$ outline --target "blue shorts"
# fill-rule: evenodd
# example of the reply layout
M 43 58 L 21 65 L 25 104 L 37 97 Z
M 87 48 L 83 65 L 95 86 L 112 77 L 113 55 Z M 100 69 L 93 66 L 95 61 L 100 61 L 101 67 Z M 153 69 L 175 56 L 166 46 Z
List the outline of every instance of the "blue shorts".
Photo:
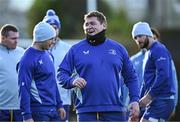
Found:
M 23 120 L 23 116 L 22 118 L 21 111 L 19 110 L 0 110 L 0 121 L 15 121 L 22 122 Z
M 61 122 L 59 114 L 57 110 L 55 109 L 51 109 L 47 111 L 38 111 L 32 112 L 32 117 L 34 121 L 48 121 Z
M 144 119 L 149 120 L 166 120 L 164 121 L 168 120 L 175 107 L 174 103 L 174 99 L 157 99 L 153 100 L 153 101 L 146 110 L 143 116 Z
M 94 122 L 111 121 L 127 121 L 126 114 L 126 112 L 118 112 L 114 111 L 112 112 L 92 112 L 82 113 L 78 113 L 77 118 L 78 121 L 81 122 L 85 122 L 89 121 Z

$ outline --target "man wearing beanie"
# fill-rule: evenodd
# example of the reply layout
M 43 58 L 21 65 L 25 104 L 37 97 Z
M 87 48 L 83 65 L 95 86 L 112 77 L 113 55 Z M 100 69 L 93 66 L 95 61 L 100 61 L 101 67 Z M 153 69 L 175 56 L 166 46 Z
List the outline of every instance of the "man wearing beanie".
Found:
M 132 36 L 135 41 L 139 46 L 142 50 L 143 48 L 147 49 L 144 60 L 143 61 L 143 73 L 144 84 L 145 82 L 144 88 L 145 92 L 143 97 L 139 100 L 140 107 L 146 107 L 146 110 L 144 114 L 141 119 L 141 121 L 167 121 L 169 118 L 175 106 L 174 101 L 174 96 L 176 92 L 175 86 L 175 82 L 173 82 L 172 70 L 172 66 L 171 62 L 172 60 L 170 52 L 169 52 L 165 46 L 158 41 L 153 39 L 153 34 L 150 28 L 148 23 L 144 22 L 139 22 L 135 24 L 134 25 L 132 31 Z
M 86 38 L 71 47 L 59 67 L 58 74 L 58 79 L 62 85 L 66 88 L 74 88 L 76 94 L 74 99 L 78 121 L 82 122 L 91 121 L 126 121 L 126 109 L 122 102 L 122 85 L 125 80 L 125 83 L 129 89 L 130 93 L 130 109 L 133 116 L 139 116 L 139 103 L 138 105 L 139 97 L 139 89 L 138 84 L 137 77 L 132 64 L 129 58 L 127 51 L 124 46 L 113 40 L 106 37 L 105 32 L 107 28 L 107 24 L 106 17 L 101 12 L 95 11 L 91 11 L 84 16 L 84 23 L 83 28 L 86 35 Z M 78 75 L 77 74 L 75 78 L 71 75 L 76 71 Z M 124 81 L 122 79 L 123 76 Z
M 57 86 L 55 77 L 55 73 L 53 61 L 53 57 L 48 51 L 48 50 L 54 43 L 54 39 L 56 35 L 56 33 L 54 29 L 48 24 L 44 22 L 40 22 L 34 27 L 33 34 L 33 41 L 32 46 L 28 48 L 25 52 L 18 65 L 18 78 L 19 86 L 20 106 L 22 111 L 23 119 L 26 121 L 60 121 L 60 117 L 63 119 L 66 115 L 65 111 L 62 106 L 62 101 L 61 101 Z
M 58 36 L 59 36 L 59 33 L 61 29 L 61 23 L 58 16 L 56 14 L 54 10 L 50 9 L 46 12 L 46 15 L 43 20 L 45 22 L 50 24 L 56 31 L 55 43 L 51 49 L 50 50 L 53 56 L 54 56 L 54 59 L 55 73 L 57 77 L 57 72 L 58 68 L 64 57 L 66 53 L 67 53 L 71 46 L 65 42 L 61 40 Z M 64 121 L 68 122 L 69 120 L 69 114 L 71 102 L 71 91 L 72 90 L 68 89 L 63 88 L 57 81 L 58 88 L 62 102 L 63 102 L 63 106 L 66 112 L 66 118 L 62 121 Z

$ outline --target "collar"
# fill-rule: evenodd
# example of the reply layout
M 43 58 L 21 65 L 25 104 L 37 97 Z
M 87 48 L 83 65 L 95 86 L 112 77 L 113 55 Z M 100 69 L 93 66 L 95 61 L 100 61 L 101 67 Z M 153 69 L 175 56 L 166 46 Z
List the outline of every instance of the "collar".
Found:
M 105 36 L 105 31 L 107 30 L 104 30 L 100 32 L 92 36 L 91 36 L 87 34 L 86 36 L 87 40 L 89 43 L 90 44 L 94 46 L 96 46 L 105 42 L 106 37 Z

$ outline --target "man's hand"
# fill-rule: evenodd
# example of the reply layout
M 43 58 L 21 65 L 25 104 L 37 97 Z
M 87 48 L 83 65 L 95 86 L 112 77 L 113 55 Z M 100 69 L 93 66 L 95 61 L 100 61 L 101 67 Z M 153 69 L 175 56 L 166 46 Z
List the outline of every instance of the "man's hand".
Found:
M 152 99 L 152 97 L 148 94 L 145 95 L 145 96 L 140 99 L 139 103 L 140 107 L 145 107 L 151 103 Z
M 140 115 L 139 103 L 137 102 L 132 102 L 131 104 L 130 102 L 129 108 L 130 112 L 130 116 L 128 121 L 131 122 L 139 122 L 139 113 Z
M 84 88 L 87 83 L 85 80 L 86 79 L 80 78 L 78 78 L 73 81 L 73 85 L 79 88 Z
M 66 115 L 66 110 L 65 112 L 64 108 L 59 108 L 58 110 L 60 118 L 63 120 L 65 119 Z

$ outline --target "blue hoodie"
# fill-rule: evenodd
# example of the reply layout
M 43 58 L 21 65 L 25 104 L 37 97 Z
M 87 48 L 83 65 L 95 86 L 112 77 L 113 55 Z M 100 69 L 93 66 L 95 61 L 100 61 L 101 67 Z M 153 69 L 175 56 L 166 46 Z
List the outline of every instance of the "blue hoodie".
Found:
M 129 89 L 130 97 L 130 102 L 139 101 L 139 85 L 137 81 L 137 77 L 134 69 L 127 52 L 125 48 L 120 44 L 112 40 L 107 38 L 104 43 L 99 45 L 95 46 L 90 45 L 87 40 L 83 40 L 80 42 L 72 46 L 60 65 L 58 75 L 58 79 L 62 85 L 66 88 L 73 88 L 72 83 L 76 77 L 71 77 L 75 69 L 76 73 L 77 71 L 78 76 L 84 78 L 87 82 L 86 86 L 82 89 L 74 88 L 76 94 L 76 98 L 75 102 L 77 110 L 77 113 L 89 112 L 110 111 L 125 111 L 125 108 L 122 102 L 123 98 L 122 93 L 122 85 L 124 81 Z

